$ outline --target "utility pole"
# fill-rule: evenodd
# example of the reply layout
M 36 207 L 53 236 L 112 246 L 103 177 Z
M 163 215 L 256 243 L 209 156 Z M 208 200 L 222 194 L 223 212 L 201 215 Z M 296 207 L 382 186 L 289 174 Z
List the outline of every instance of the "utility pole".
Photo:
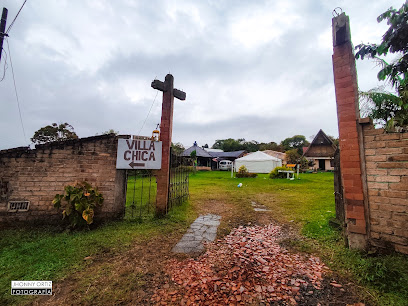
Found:
M 6 24 L 8 11 L 7 8 L 4 7 L 2 13 L 0 25 L 0 63 L 2 54 L 4 37 L 7 36 L 9 36 L 5 33 L 6 29 Z

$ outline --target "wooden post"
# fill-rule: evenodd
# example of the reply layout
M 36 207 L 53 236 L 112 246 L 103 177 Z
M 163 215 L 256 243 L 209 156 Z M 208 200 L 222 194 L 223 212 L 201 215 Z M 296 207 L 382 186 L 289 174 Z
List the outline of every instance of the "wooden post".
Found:
M 2 54 L 4 37 L 8 35 L 5 33 L 6 29 L 6 24 L 8 12 L 7 8 L 3 8 L 0 24 L 0 63 Z
M 186 97 L 186 93 L 174 88 L 174 78 L 171 74 L 167 74 L 164 83 L 158 80 L 154 80 L 151 85 L 155 89 L 159 90 L 163 92 L 162 111 L 160 130 L 160 139 L 162 142 L 162 160 L 161 169 L 157 171 L 156 178 L 157 182 L 156 213 L 158 216 L 162 216 L 166 214 L 168 199 L 169 182 L 170 174 L 170 151 L 172 139 L 173 108 L 174 104 L 174 97 L 184 101 Z

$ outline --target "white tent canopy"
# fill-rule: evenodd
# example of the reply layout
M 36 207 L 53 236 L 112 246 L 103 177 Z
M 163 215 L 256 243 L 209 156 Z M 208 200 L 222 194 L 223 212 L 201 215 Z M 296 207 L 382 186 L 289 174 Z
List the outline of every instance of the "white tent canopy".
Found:
M 248 170 L 248 172 L 255 173 L 267 173 L 271 172 L 274 168 L 282 166 L 282 160 L 278 158 L 269 155 L 260 151 L 257 151 L 235 160 L 235 171 L 238 171 L 243 164 Z

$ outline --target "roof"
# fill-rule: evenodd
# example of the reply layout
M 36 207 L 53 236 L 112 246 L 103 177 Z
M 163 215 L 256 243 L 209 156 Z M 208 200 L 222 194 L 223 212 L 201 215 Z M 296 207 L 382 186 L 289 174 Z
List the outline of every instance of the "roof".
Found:
M 213 153 L 211 152 L 225 152 L 223 150 L 219 149 L 205 148 L 204 149 L 205 151 Z
M 211 156 L 219 158 L 238 158 L 245 153 L 245 150 L 239 150 L 241 151 L 223 152 L 208 152 L 212 155 Z
M 329 137 L 324 133 L 322 129 L 320 129 L 316 136 L 315 136 L 313 140 L 307 148 L 308 149 L 304 150 L 303 156 L 307 156 L 307 155 L 309 151 L 312 146 L 321 146 L 323 145 L 330 146 L 335 150 L 337 148 Z
M 286 158 L 286 154 L 282 152 L 270 150 L 266 150 L 262 151 L 262 152 L 274 157 L 279 158 L 277 159 L 285 160 Z
M 200 146 L 194 145 L 184 151 L 181 155 L 182 156 L 186 157 L 190 157 L 191 152 L 196 151 L 196 156 L 199 157 L 212 158 L 212 155 L 211 155 L 202 148 Z
M 244 160 L 251 161 L 268 161 L 272 160 L 276 161 L 280 161 L 281 159 L 271 156 L 261 151 L 256 151 L 258 152 L 254 152 L 247 155 L 236 160 L 242 161 L 246 161 Z

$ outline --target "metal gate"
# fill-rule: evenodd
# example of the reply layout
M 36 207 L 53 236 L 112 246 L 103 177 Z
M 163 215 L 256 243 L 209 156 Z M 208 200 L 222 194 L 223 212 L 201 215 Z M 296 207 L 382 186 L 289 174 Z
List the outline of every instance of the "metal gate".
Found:
M 126 174 L 127 180 L 126 200 L 125 213 L 125 219 L 142 219 L 154 216 L 155 210 L 156 199 L 157 189 L 156 179 L 153 174 L 153 170 L 127 170 Z
M 340 152 L 339 148 L 335 151 L 334 160 L 334 189 L 335 201 L 336 219 L 343 225 L 345 222 L 345 213 L 344 206 L 343 189 L 341 176 L 340 159 Z
M 155 215 L 156 204 L 157 186 L 155 174 L 155 170 L 126 170 L 126 175 L 127 181 L 125 213 L 125 219 L 132 219 L 140 220 L 150 218 Z M 175 154 L 171 151 L 170 158 L 170 168 L 168 196 L 168 201 L 166 209 L 167 214 L 171 208 L 184 202 L 189 198 L 189 168 L 190 168 L 180 155 Z
M 171 150 L 170 159 L 170 171 L 169 182 L 168 199 L 167 212 L 175 205 L 180 205 L 189 198 L 189 166 L 187 166 L 187 161 L 179 154 L 175 154 L 173 150 Z

